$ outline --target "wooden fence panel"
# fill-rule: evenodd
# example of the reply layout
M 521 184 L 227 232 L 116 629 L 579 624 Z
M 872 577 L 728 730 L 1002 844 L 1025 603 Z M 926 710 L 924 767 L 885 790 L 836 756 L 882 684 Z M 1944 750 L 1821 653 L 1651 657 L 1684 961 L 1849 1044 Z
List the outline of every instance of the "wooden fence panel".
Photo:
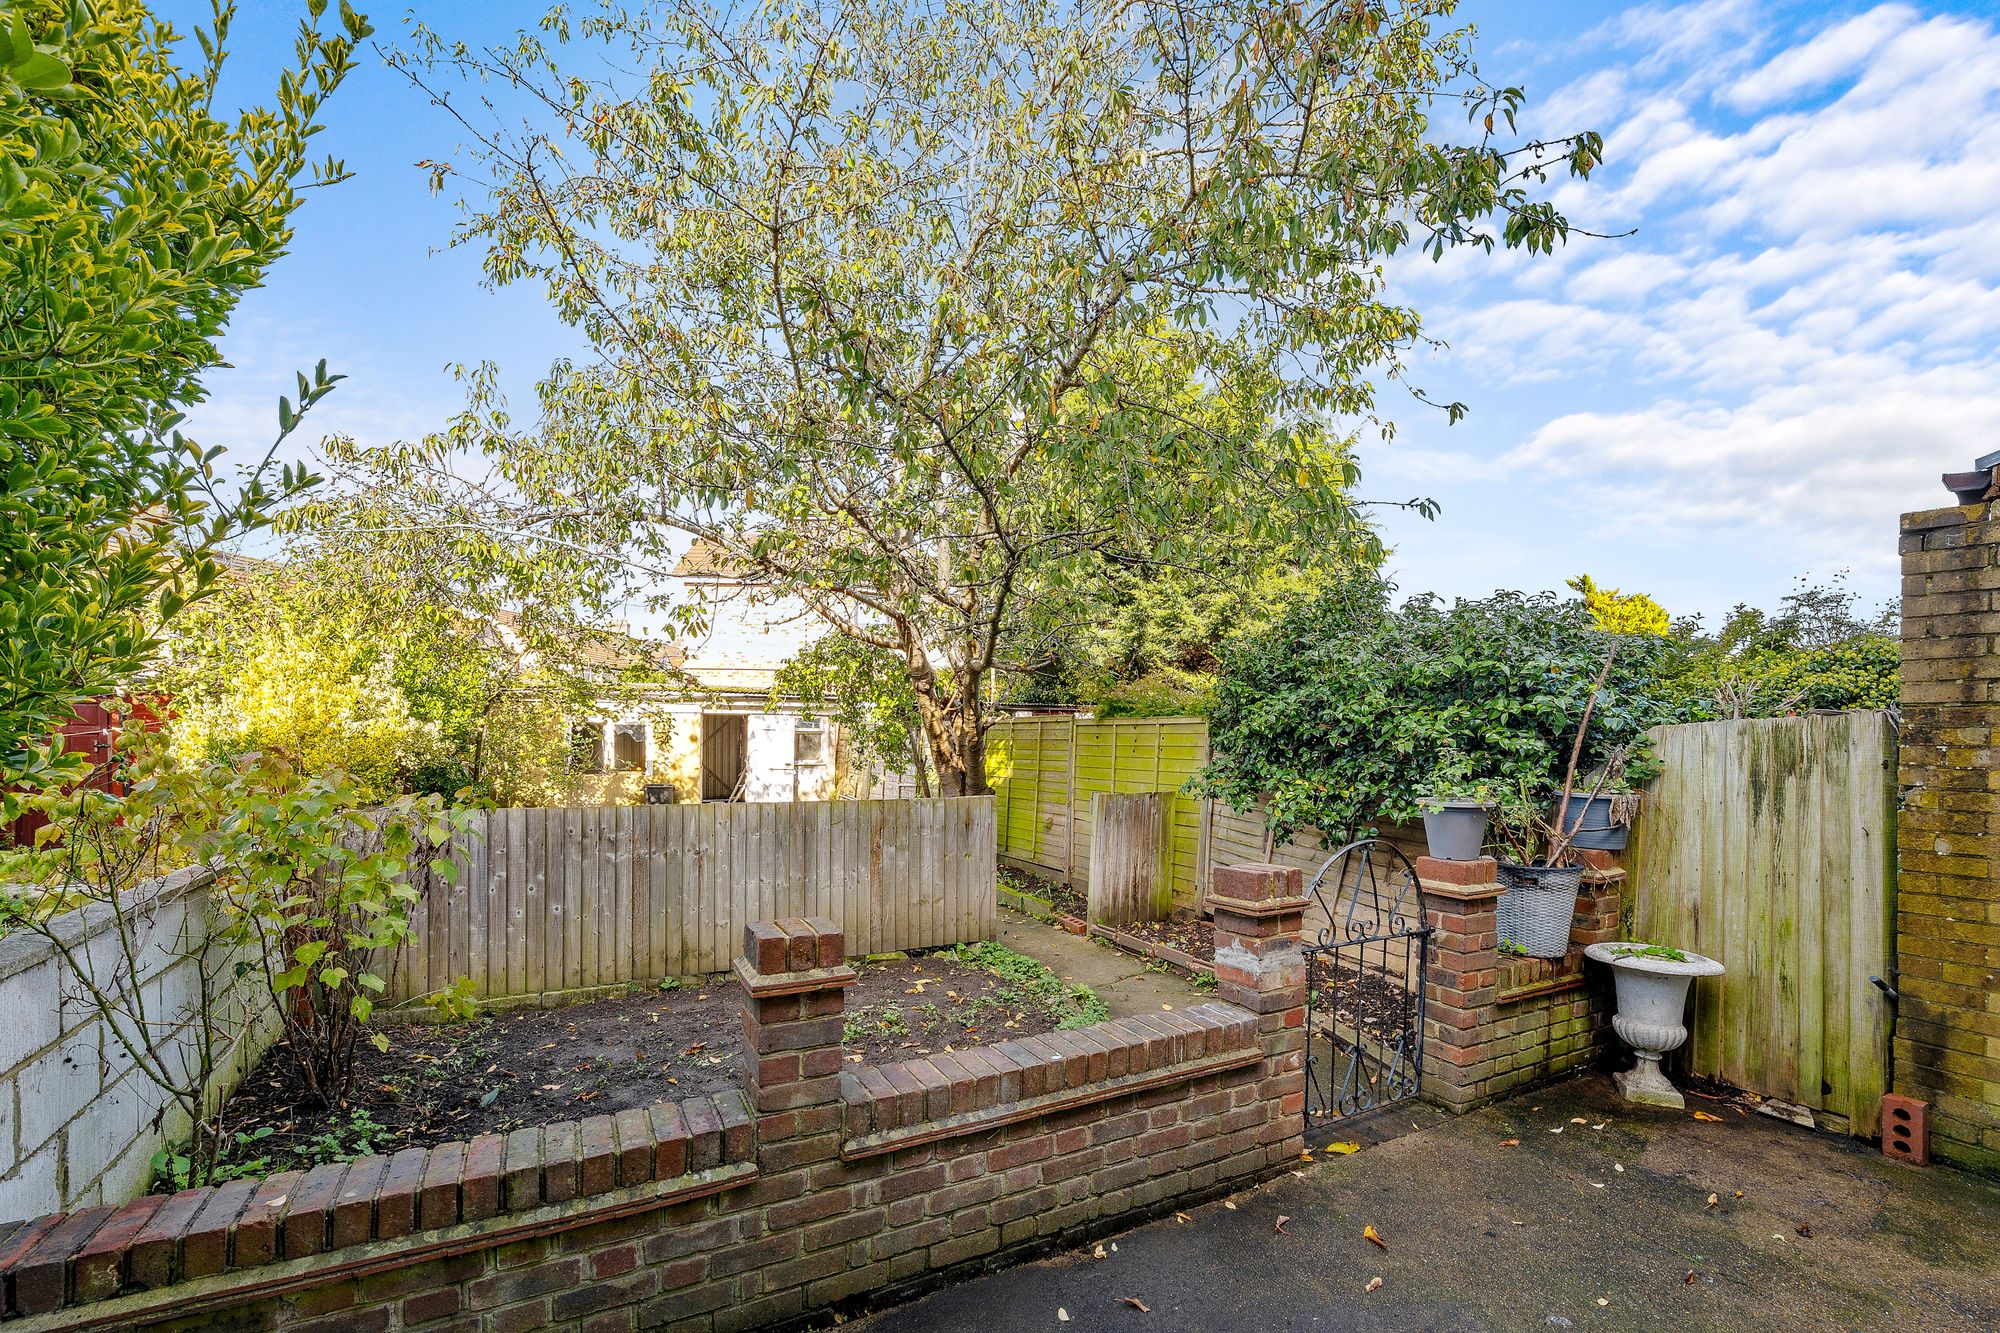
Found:
M 1091 847 L 1087 902 L 1088 918 L 1092 923 L 1114 925 L 1167 918 L 1173 909 L 1173 886 L 1171 878 L 1171 818 L 1176 798 L 1170 791 L 1126 794 L 1097 793 L 1092 797 L 1094 835 Z
M 995 937 L 996 801 L 991 797 L 908 801 L 860 801 L 500 810 L 481 812 L 450 852 L 461 872 L 456 885 L 434 884 L 418 911 L 415 935 L 399 958 L 389 999 L 406 1002 L 468 976 L 482 1000 L 523 997 L 723 971 L 731 965 L 749 920 L 826 914 L 844 927 L 851 954 L 930 947 Z
M 1811 1108 L 1863 1138 L 1879 1133 L 1879 1099 L 1888 1088 L 1891 1008 L 1867 978 L 1893 969 L 1895 732 L 1887 713 L 1858 711 L 1791 718 L 1713 722 L 1658 728 L 1652 733 L 1663 770 L 1643 804 L 1627 859 L 1634 887 L 1634 931 L 1639 938 L 1695 950 L 1725 963 L 1726 975 L 1696 985 L 1692 1034 L 1683 1058 L 1690 1071 Z
M 1036 717 L 1005 719 L 988 733 L 989 771 L 1001 809 L 1000 856 L 1007 862 L 1056 881 L 1088 888 L 1093 836 L 1092 801 L 1097 794 L 1174 793 L 1208 762 L 1207 721 L 1193 717 L 1086 720 Z M 1176 906 L 1194 907 L 1202 899 L 1206 876 L 1204 856 L 1205 816 L 1202 801 L 1172 801 L 1165 831 L 1166 864 Z

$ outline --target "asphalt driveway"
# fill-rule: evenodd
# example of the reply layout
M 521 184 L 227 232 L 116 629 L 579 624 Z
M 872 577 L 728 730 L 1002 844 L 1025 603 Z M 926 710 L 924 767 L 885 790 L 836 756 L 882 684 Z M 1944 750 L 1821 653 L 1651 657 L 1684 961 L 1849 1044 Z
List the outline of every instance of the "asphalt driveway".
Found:
M 1917 1169 L 1886 1161 L 1867 1146 L 1699 1101 L 1678 1113 L 1625 1106 L 1605 1078 L 1591 1075 L 1455 1120 L 1421 1108 L 1387 1111 L 1352 1137 L 1363 1146 L 1350 1156 L 1320 1151 L 1295 1171 L 1261 1188 L 1107 1239 L 1100 1259 L 1089 1249 L 985 1276 L 848 1325 L 880 1333 L 993 1333 L 1050 1328 L 1064 1333 L 1382 1329 L 1860 1329 L 1991 1330 L 2000 1327 L 2000 1185 L 1938 1167 Z M 1695 1107 L 1723 1117 L 1711 1123 L 1692 1116 Z M 1372 1226 L 1386 1249 L 1364 1238 Z

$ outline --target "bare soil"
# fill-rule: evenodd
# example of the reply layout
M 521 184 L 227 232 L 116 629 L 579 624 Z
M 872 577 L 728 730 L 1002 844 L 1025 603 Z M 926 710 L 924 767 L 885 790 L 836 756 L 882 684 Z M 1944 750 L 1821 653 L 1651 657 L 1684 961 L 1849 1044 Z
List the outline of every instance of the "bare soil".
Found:
M 1047 899 L 1055 910 L 1082 919 L 1087 919 L 1087 899 L 1083 890 L 1009 867 L 1000 867 L 997 876 L 1003 885 L 1017 892 L 1029 894 Z
M 561 1121 L 743 1086 L 738 988 L 732 978 L 713 978 L 707 987 L 637 993 L 551 1009 L 513 1010 L 465 1024 L 392 1026 L 387 1053 L 363 1044 L 349 1106 L 333 1113 L 312 1105 L 284 1047 L 273 1048 L 246 1080 L 228 1108 L 232 1128 L 248 1137 L 229 1155 L 238 1162 L 266 1157 L 265 1170 L 276 1171 L 360 1154 L 447 1142 L 539 1123 Z M 887 1062 L 1053 1030 L 1057 1020 L 1021 989 L 992 974 L 941 954 L 858 964 L 859 981 L 846 992 L 846 1058 L 855 1063 Z
M 1204 962 L 1212 963 L 1214 956 L 1213 925 L 1208 920 L 1190 917 L 1175 917 L 1168 920 L 1130 923 L 1118 929 L 1151 942 L 1163 943 Z

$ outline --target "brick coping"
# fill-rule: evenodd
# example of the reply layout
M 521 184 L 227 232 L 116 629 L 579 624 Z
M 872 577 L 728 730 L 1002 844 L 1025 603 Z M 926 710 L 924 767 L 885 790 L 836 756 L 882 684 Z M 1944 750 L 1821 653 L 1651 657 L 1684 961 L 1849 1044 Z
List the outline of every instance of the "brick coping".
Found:
M 841 1087 L 847 1143 L 842 1156 L 858 1158 L 1010 1124 L 1053 1108 L 1080 1106 L 1261 1059 L 1256 1015 L 1234 1004 L 1214 1000 L 1176 1011 L 1118 1020 L 895 1063 L 842 1071 Z
M 852 1162 L 963 1136 L 986 1132 L 1055 1112 L 1066 1111 L 1156 1088 L 1259 1064 L 1265 1056 L 1260 1047 L 1253 1047 L 1185 1062 L 1004 1105 L 990 1107 L 916 1125 L 849 1138 L 841 1144 L 840 1156 Z

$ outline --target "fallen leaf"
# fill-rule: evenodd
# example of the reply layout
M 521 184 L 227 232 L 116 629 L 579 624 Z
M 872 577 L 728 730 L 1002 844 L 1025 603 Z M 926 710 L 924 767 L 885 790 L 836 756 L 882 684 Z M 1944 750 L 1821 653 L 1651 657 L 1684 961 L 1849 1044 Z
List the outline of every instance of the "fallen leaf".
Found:
M 1511 1148 L 1520 1146 L 1521 1140 L 1517 1138 L 1510 1138 L 1501 1141 L 1499 1145 L 1504 1148 Z
M 1569 1123 L 1574 1124 L 1587 1124 L 1587 1118 L 1579 1116 L 1580 1117 L 1572 1117 Z
M 1161 1007 L 1163 1011 L 1172 1011 L 1173 1007 L 1172 1005 L 1163 1003 Z
M 1359 1151 L 1360 1147 L 1359 1142 L 1337 1141 L 1325 1145 L 1324 1150 L 1340 1155 L 1350 1155 Z
M 1689 1269 L 1686 1274 L 1684 1280 L 1684 1285 L 1694 1285 L 1697 1280 L 1697 1274 L 1695 1270 Z
M 1284 1230 L 1285 1226 L 1291 1219 L 1289 1215 L 1279 1214 L 1275 1220 L 1274 1225 L 1274 1234 L 1285 1234 Z
M 1364 1290 L 1370 1292 L 1377 1290 L 1383 1285 L 1383 1280 L 1379 1275 L 1372 1278 L 1365 1286 Z
M 1057 1311 L 1057 1318 L 1059 1322 L 1070 1323 L 1070 1316 L 1064 1308 L 1059 1307 Z
M 1303 1151 L 1300 1155 L 1300 1160 L 1310 1162 L 1314 1160 L 1311 1149 Z
M 1149 1307 L 1139 1298 L 1131 1296 L 1122 1297 L 1122 1303 L 1140 1312 L 1150 1312 Z
M 1708 1195 L 1706 1202 L 1707 1206 L 1711 1208 L 1715 1207 L 1719 1205 L 1719 1195 L 1713 1192 Z
M 1363 1239 L 1386 1251 L 1388 1247 L 1385 1241 L 1372 1225 L 1364 1225 Z
M 1692 1117 L 1698 1121 L 1720 1123 L 1723 1118 L 1704 1111 L 1697 1110 L 1692 1113 Z
M 1095 1247 L 1092 1257 L 1099 1260 L 1107 1259 L 1107 1252 L 1104 1245 L 1100 1244 Z
M 1564 1126 L 1557 1126 L 1549 1129 L 1549 1133 L 1558 1135 L 1563 1133 L 1565 1128 Z
M 1609 1306 L 1609 1302 L 1608 1298 L 1600 1297 L 1596 1299 L 1596 1304 L 1601 1307 Z
M 1804 1238 L 1812 1238 L 1814 1233 L 1809 1223 L 1801 1223 L 1795 1227 L 1795 1233 Z
M 1605 1129 L 1607 1122 L 1601 1122 L 1590 1125 L 1594 1131 Z
M 1594 1188 L 1602 1189 L 1606 1188 L 1605 1184 L 1592 1181 L 1591 1184 Z
M 1618 1173 L 1624 1173 L 1625 1168 L 1620 1164 L 1614 1163 L 1614 1171 Z
M 1733 1197 L 1739 1199 L 1744 1198 L 1744 1191 L 1738 1190 L 1733 1192 Z
M 1173 1219 L 1178 1223 L 1187 1223 L 1192 1220 L 1190 1216 L 1183 1212 L 1176 1212 Z
M 1229 1210 L 1236 1210 L 1237 1206 L 1233 1201 L 1225 1200 L 1222 1205 Z

